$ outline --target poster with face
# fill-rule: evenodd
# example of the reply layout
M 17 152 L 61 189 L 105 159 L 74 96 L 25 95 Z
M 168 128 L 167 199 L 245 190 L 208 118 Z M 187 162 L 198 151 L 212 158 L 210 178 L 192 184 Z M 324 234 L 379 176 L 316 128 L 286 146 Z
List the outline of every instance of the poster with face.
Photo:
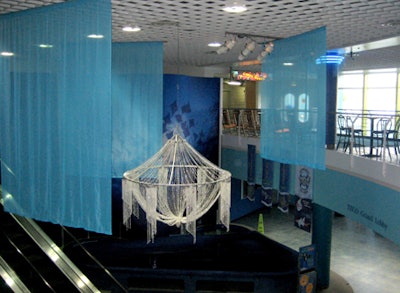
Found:
M 312 199 L 312 183 L 313 185 L 312 178 L 312 169 L 307 167 L 301 166 L 297 166 L 296 169 L 295 191 L 295 194 L 299 197 L 305 199 Z

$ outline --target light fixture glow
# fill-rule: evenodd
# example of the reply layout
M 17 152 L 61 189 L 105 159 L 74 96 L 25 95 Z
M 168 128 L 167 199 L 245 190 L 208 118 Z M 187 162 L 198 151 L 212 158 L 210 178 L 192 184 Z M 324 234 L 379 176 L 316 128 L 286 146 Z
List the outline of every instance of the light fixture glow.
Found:
M 220 47 L 223 45 L 221 43 L 217 42 L 212 42 L 207 45 L 210 47 Z
M 320 57 L 316 59 L 316 64 L 341 64 L 344 59 L 344 57 L 339 55 L 323 55 L 325 56 L 320 56 Z
M 99 34 L 91 34 L 86 37 L 90 38 L 99 39 L 104 38 L 104 36 Z
M 129 26 L 125 26 L 127 27 L 123 27 L 122 30 L 126 32 L 136 32 L 141 31 L 141 28 L 137 26 L 133 27 Z
M 38 47 L 41 48 L 52 48 L 53 46 L 54 45 L 46 44 L 39 44 Z
M 223 9 L 225 12 L 234 13 L 241 13 L 247 11 L 247 7 L 243 4 L 237 1 L 233 1 L 233 2 L 227 4 Z
M 240 86 L 242 83 L 239 81 L 234 80 L 230 80 L 226 82 L 228 85 L 236 86 Z
M 10 57 L 10 56 L 14 56 L 14 53 L 13 52 L 9 52 L 3 51 L 5 52 L 1 52 L 1 56 Z

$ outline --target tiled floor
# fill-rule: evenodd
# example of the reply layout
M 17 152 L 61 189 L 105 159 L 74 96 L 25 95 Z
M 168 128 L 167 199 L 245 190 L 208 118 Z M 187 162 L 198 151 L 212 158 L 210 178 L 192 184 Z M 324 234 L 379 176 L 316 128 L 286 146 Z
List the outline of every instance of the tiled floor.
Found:
M 377 234 L 368 228 L 345 217 L 335 216 L 333 221 L 332 238 L 331 263 L 331 270 L 343 278 L 348 282 L 354 293 L 396 293 L 400 292 L 400 247 Z M 262 213 L 264 222 L 264 233 L 269 237 L 297 250 L 302 246 L 311 244 L 311 234 L 295 227 L 293 223 L 293 215 L 281 213 L 278 209 L 274 208 L 268 209 L 267 208 L 235 221 L 237 223 L 256 229 L 258 226 L 259 214 Z
M 392 147 L 389 149 L 385 149 L 385 152 L 379 152 L 380 156 L 375 156 L 367 157 L 371 159 L 372 160 L 384 161 L 391 164 L 395 164 L 399 165 L 400 163 L 400 154 Z M 374 148 L 372 152 L 371 152 L 369 147 L 363 147 L 365 148 L 355 149 L 352 153 L 353 155 L 358 156 L 365 156 L 371 154 L 376 155 L 376 151 Z M 340 152 L 342 152 L 346 151 L 341 147 L 340 147 L 336 150 Z M 346 152 L 349 153 L 349 149 L 347 149 Z

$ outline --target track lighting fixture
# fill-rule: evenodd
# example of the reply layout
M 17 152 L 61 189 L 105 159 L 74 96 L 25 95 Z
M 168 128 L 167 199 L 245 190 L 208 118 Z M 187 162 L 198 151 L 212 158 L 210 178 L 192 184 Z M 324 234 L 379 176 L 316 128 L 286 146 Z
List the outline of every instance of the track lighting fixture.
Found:
M 252 42 L 247 43 L 245 47 L 241 52 L 238 58 L 241 61 L 245 59 L 249 54 L 253 52 L 256 46 L 256 42 L 254 41 L 250 41 Z
M 218 48 L 217 53 L 218 54 L 224 54 L 226 53 L 234 47 L 236 43 L 236 41 L 233 37 L 232 39 L 226 41 L 222 46 Z
M 263 51 L 258 55 L 257 60 L 261 61 L 274 50 L 273 49 L 274 44 L 272 42 L 268 42 L 270 43 L 265 44 L 263 48 Z
M 237 60 L 241 61 L 245 60 L 252 52 L 256 50 L 261 43 L 262 47 L 262 51 L 255 61 L 259 64 L 264 58 L 272 52 L 274 44 L 273 44 L 272 40 L 280 39 L 275 37 L 249 34 L 234 32 L 225 32 L 226 39 L 223 45 L 221 46 L 215 51 L 218 55 L 225 54 L 231 50 L 236 44 L 238 42 L 244 39 L 246 42 L 245 46 L 240 53 Z

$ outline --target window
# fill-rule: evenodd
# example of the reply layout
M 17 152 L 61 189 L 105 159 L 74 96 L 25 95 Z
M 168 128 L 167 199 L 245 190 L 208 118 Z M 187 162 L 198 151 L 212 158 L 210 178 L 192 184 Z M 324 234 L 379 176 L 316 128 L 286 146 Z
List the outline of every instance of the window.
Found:
M 285 95 L 284 99 L 284 103 L 283 108 L 282 115 L 281 119 L 285 122 L 290 122 L 293 111 L 295 108 L 295 97 L 293 94 L 289 93 Z
M 396 111 L 400 111 L 400 101 L 396 100 L 399 95 L 399 90 L 398 86 L 400 77 L 400 69 L 380 69 L 378 70 L 352 71 L 340 73 L 338 77 L 337 106 L 337 111 L 371 111 L 378 114 L 392 114 Z
M 298 118 L 299 122 L 303 123 L 309 120 L 309 97 L 308 95 L 303 93 L 303 94 L 300 95 L 298 99 Z
M 349 110 L 362 111 L 363 107 L 363 101 L 364 75 L 363 71 L 353 71 L 349 72 L 345 72 L 338 76 L 337 106 L 337 111 L 344 110 Z
M 385 70 L 374 70 L 366 71 L 365 76 L 365 101 L 364 105 L 365 109 L 369 110 L 373 110 L 377 113 L 388 114 L 388 113 L 393 114 L 396 110 L 396 93 L 397 71 L 396 69 L 387 69 Z

